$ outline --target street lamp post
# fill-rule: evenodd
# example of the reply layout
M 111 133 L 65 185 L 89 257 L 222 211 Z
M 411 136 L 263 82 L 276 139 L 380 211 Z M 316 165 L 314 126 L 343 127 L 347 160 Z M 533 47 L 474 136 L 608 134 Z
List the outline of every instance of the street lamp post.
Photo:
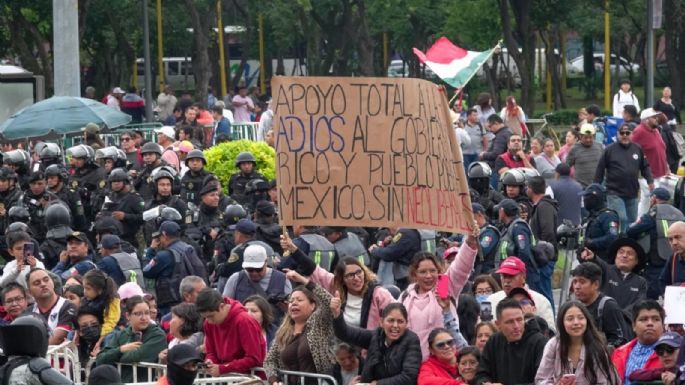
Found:
M 150 64 L 151 59 L 149 39 L 149 25 L 148 4 L 148 0 L 143 0 L 142 4 L 143 8 L 143 30 L 144 60 L 145 82 L 145 106 L 146 122 L 153 122 L 152 103 L 152 83 L 151 76 L 152 78 L 151 63 Z

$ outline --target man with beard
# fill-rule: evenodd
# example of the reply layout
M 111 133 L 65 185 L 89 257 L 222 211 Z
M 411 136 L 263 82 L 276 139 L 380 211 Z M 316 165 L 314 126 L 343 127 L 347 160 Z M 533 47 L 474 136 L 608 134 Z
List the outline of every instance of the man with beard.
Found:
M 137 193 L 131 192 L 130 178 L 124 169 L 114 169 L 108 179 L 111 190 L 106 199 L 99 216 L 110 215 L 115 219 L 122 222 L 124 231 L 120 237 L 135 246 L 137 245 L 136 234 L 143 222 L 142 218 L 142 214 L 144 207 L 144 201 Z
M 81 197 L 73 190 L 67 187 L 69 176 L 68 171 L 61 165 L 54 164 L 49 166 L 45 170 L 45 176 L 47 180 L 47 187 L 49 192 L 53 193 L 63 202 L 67 205 L 71 213 L 73 222 L 72 226 L 75 230 L 82 231 L 87 230 L 88 224 L 85 217 Z
M 31 270 L 27 276 L 27 282 L 29 286 L 29 294 L 34 298 L 35 302 L 31 311 L 42 316 L 47 323 L 49 335 L 49 345 L 59 345 L 65 340 L 69 332 L 75 328 L 77 310 L 75 305 L 56 294 L 54 283 L 47 271 L 39 268 L 36 268 Z
M 523 151 L 523 145 L 522 137 L 517 134 L 512 134 L 509 139 L 506 152 L 498 156 L 495 162 L 495 169 L 498 175 L 500 176 L 507 171 L 511 169 L 524 167 L 527 168 L 535 168 L 535 163 L 533 159 Z

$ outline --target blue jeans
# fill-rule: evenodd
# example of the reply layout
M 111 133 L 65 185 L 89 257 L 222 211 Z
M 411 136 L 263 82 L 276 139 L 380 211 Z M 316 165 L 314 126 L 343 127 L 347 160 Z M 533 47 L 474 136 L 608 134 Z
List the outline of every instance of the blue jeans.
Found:
M 615 210 L 619 216 L 621 229 L 619 230 L 624 234 L 629 225 L 635 222 L 637 218 L 638 198 L 625 198 L 614 195 L 607 195 L 607 204 L 608 208 Z
M 530 288 L 538 292 L 546 297 L 550 302 L 553 310 L 554 308 L 554 300 L 552 287 L 551 283 L 551 279 L 554 271 L 555 262 L 550 262 L 545 265 L 539 268 L 539 280 L 537 284 L 531 285 L 529 284 Z
M 463 161 L 465 172 L 467 175 L 468 173 L 468 169 L 471 163 L 476 162 L 478 159 L 478 154 L 463 154 Z

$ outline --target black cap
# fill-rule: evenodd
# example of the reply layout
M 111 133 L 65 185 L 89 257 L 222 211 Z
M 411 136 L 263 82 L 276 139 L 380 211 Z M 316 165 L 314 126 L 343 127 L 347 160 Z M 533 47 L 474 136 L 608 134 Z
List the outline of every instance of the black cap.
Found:
M 118 370 L 114 366 L 110 365 L 99 365 L 90 372 L 88 379 L 88 384 L 107 385 L 116 385 L 123 384 Z
M 484 207 L 481 204 L 477 203 L 472 203 L 472 212 L 475 214 L 480 213 L 484 213 L 485 211 Z
M 275 207 L 271 202 L 262 200 L 257 203 L 255 208 L 258 213 L 268 216 L 273 216 L 276 212 Z
M 560 163 L 556 166 L 555 170 L 559 175 L 564 176 L 569 176 L 570 174 L 570 167 L 565 163 Z
M 192 345 L 180 343 L 175 346 L 168 351 L 168 356 L 167 358 L 169 363 L 172 363 L 177 366 L 182 366 L 190 362 L 203 362 L 202 358 L 200 354 Z
M 85 233 L 76 231 L 77 232 L 73 232 L 68 236 L 67 237 L 67 242 L 71 241 L 72 240 L 78 240 L 78 241 L 87 243 L 88 241 L 88 239 Z
M 256 233 L 256 229 L 257 229 L 256 225 L 251 221 L 249 219 L 243 218 L 237 222 L 235 226 L 235 230 L 239 232 L 247 235 L 251 235 Z
M 199 194 L 201 196 L 202 196 L 208 193 L 209 193 L 220 190 L 218 184 L 211 182 L 207 183 L 202 187 L 202 188 Z
M 512 216 L 518 214 L 520 209 L 519 205 L 513 200 L 511 199 L 503 199 L 500 203 L 495 206 L 495 210 L 499 211 L 499 209 L 504 209 L 505 214 Z
M 584 196 L 591 195 L 597 195 L 604 196 L 602 195 L 606 193 L 606 188 L 602 185 L 597 183 L 593 183 L 589 185 L 586 188 L 578 194 Z

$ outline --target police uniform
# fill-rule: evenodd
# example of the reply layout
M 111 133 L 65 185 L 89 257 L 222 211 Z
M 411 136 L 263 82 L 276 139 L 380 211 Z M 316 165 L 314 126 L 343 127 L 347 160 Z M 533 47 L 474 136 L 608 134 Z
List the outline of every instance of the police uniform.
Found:
M 72 229 L 80 231 L 84 231 L 88 230 L 89 225 L 86 219 L 84 210 L 81 198 L 76 191 L 67 187 L 67 186 L 63 184 L 59 191 L 49 190 L 53 193 L 63 202 L 66 203 L 70 210 L 72 217 Z
M 619 232 L 619 215 L 614 211 L 605 207 L 595 211 L 591 211 L 583 228 L 584 235 L 581 235 L 580 246 L 589 248 L 594 253 L 608 263 L 613 263 L 609 261 L 608 250 L 609 246 L 618 238 Z
M 192 203 L 197 206 L 200 202 L 200 192 L 203 186 L 203 181 L 209 176 L 214 174 L 207 171 L 204 168 L 197 172 L 196 172 L 189 169 L 181 179 L 181 190 L 180 195 L 183 200 L 188 203 Z
M 245 174 L 240 171 L 239 172 L 232 174 L 228 182 L 228 195 L 237 202 L 242 205 L 246 205 L 249 201 L 249 197 L 245 193 L 246 186 L 248 182 L 254 179 L 260 179 L 265 180 L 265 177 L 261 174 L 257 172 L 252 172 L 248 174 Z
M 44 218 L 45 214 L 45 206 L 43 205 L 43 201 L 51 202 L 59 201 L 59 197 L 57 195 L 46 190 L 42 194 L 34 195 L 30 190 L 28 190 L 22 194 L 17 203 L 23 207 L 25 207 L 29 213 L 30 217 L 28 224 L 34 236 L 39 242 L 43 242 L 45 239 L 47 228 Z
M 192 213 L 189 212 L 187 204 L 177 195 L 172 195 L 165 197 L 161 197 L 157 194 L 154 199 L 145 202 L 144 211 L 146 211 L 162 205 L 173 208 L 180 214 L 184 223 L 190 223 L 192 220 Z M 146 244 L 150 244 L 152 237 L 151 238 L 152 233 L 156 232 L 158 226 L 155 221 L 150 220 L 144 224 L 144 236 Z
M 152 171 L 157 168 L 163 166 L 168 166 L 167 162 L 160 158 L 157 164 L 151 165 L 147 165 L 142 169 L 133 182 L 135 190 L 143 199 L 145 201 L 151 200 L 153 197 L 153 188 Z
M 421 238 L 419 232 L 413 229 L 400 229 L 393 237 L 391 243 L 384 247 L 374 248 L 370 253 L 371 257 L 380 261 L 379 272 L 380 277 L 383 266 L 387 266 L 391 271 L 385 271 L 384 276 L 381 282 L 384 284 L 394 281 L 400 289 L 404 290 L 408 284 L 408 267 L 414 255 L 421 250 Z
M 486 215 L 489 219 L 494 221 L 498 220 L 498 214 L 494 208 L 499 202 L 504 199 L 504 195 L 501 193 L 491 188 L 489 188 L 485 194 L 479 194 L 477 190 L 471 188 L 469 189 L 470 193 L 472 202 L 476 202 L 480 204 L 484 207 Z
M 95 216 L 99 207 L 92 206 L 92 202 L 98 201 L 97 197 L 106 186 L 106 171 L 98 165 L 89 163 L 82 168 L 78 169 L 70 176 L 69 183 L 69 187 L 77 192 L 81 198 L 83 205 L 86 219 L 90 222 L 94 221 Z
M 192 239 L 199 243 L 202 250 L 202 259 L 205 261 L 210 261 L 214 253 L 214 247 L 215 239 L 212 239 L 210 234 L 214 228 L 220 233 L 223 228 L 223 212 L 219 207 L 213 208 L 201 203 L 192 214 L 192 220 L 187 229 L 187 235 Z
M 540 273 L 533 259 L 532 249 L 533 243 L 533 236 L 531 231 L 526 222 L 518 218 L 509 223 L 501 236 L 501 240 L 499 246 L 499 259 L 494 262 L 497 268 L 500 262 L 510 256 L 517 257 L 526 264 L 527 274 L 527 282 L 533 290 L 540 291 L 536 289 L 539 285 L 540 279 Z
M 477 272 L 476 275 L 489 273 L 491 271 L 495 268 L 495 261 L 498 251 L 498 245 L 500 241 L 500 233 L 495 226 L 486 223 L 481 229 L 479 237 L 479 250 L 478 257 L 475 268 Z
M 0 234 L 5 234 L 6 227 L 10 225 L 8 213 L 10 208 L 18 204 L 22 194 L 22 191 L 16 186 L 11 188 L 4 192 L 0 192 L 0 211 L 6 211 L 0 218 Z
M 142 215 L 145 204 L 141 196 L 136 193 L 130 192 L 111 192 L 108 196 L 110 202 L 106 202 L 103 206 L 101 211 L 97 216 L 106 215 L 111 215 L 112 212 L 121 211 L 125 213 L 124 218 L 121 222 L 123 226 L 123 232 L 120 238 L 136 246 L 138 245 L 136 234 L 143 223 Z

